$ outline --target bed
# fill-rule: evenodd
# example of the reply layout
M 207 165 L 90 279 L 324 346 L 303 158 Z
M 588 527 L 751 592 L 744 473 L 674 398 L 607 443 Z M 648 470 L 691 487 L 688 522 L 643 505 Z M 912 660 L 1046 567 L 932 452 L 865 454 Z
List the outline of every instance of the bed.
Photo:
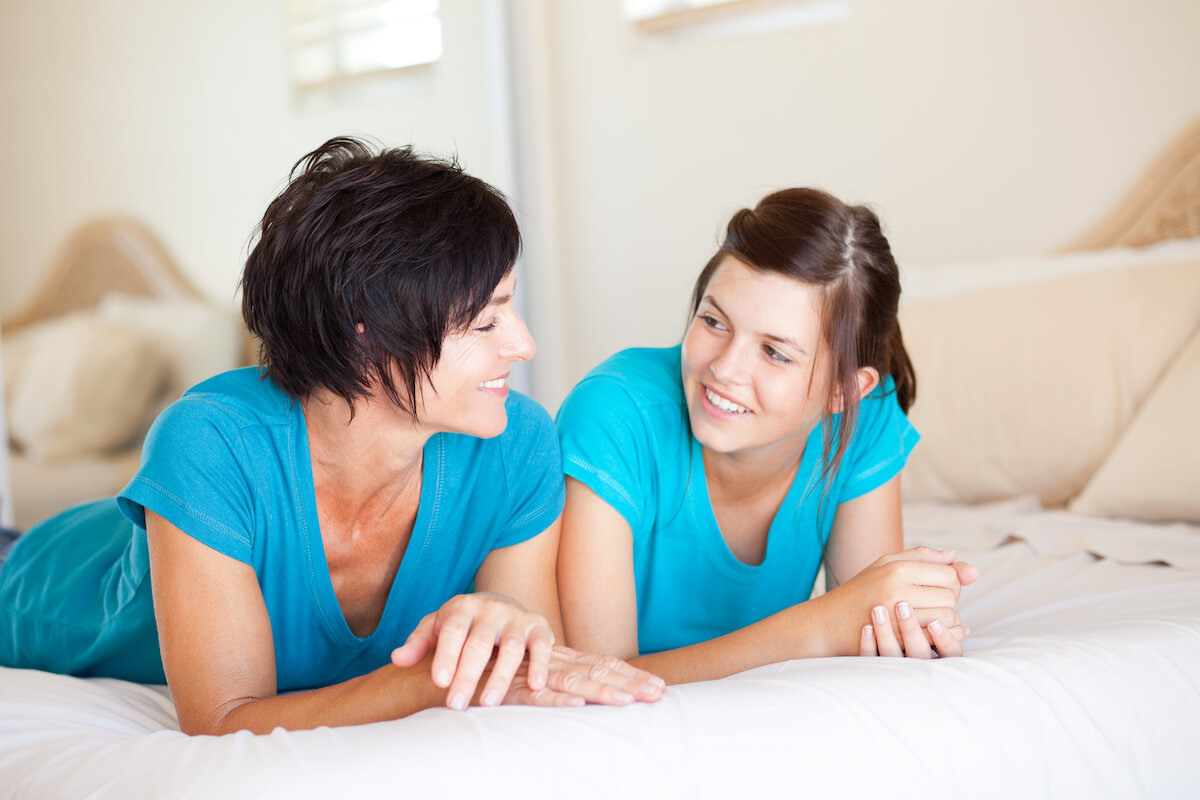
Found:
M 901 314 L 921 384 L 913 416 L 924 437 L 905 474 L 906 540 L 955 550 L 982 570 L 979 582 L 965 590 L 959 612 L 972 630 L 964 658 L 939 660 L 815 659 L 767 666 L 717 681 L 671 687 L 659 703 L 625 708 L 428 710 L 405 720 L 340 729 L 190 738 L 180 733 L 166 688 L 0 668 L 0 797 L 97 797 L 566 796 L 735 797 L 778 794 L 847 797 L 1197 797 L 1200 788 L 1200 416 L 1200 185 L 1200 122 L 1178 138 L 1113 214 L 1065 253 L 986 264 L 958 264 L 905 275 L 911 297 Z

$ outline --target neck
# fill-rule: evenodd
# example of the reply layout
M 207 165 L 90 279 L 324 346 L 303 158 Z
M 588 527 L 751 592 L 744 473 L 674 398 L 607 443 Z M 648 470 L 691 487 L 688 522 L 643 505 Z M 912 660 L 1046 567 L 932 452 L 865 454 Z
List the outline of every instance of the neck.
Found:
M 704 464 L 710 496 L 715 500 L 719 498 L 751 498 L 766 493 L 776 492 L 781 485 L 790 486 L 795 476 L 804 453 L 808 435 L 804 435 L 753 450 L 728 453 L 719 453 L 702 446 Z
M 339 499 L 339 504 L 353 515 L 369 506 L 388 505 L 421 479 L 423 449 L 431 434 L 420 427 L 412 417 L 396 409 L 385 401 L 369 398 L 357 402 L 353 418 L 345 400 L 327 391 L 320 391 L 302 400 L 315 488 L 320 493 L 334 493 Z

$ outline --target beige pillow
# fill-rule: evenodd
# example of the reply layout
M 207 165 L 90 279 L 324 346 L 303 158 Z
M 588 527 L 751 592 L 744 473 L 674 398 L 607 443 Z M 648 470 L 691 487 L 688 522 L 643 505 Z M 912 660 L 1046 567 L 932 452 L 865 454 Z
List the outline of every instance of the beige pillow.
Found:
M 1198 331 L 1145 402 L 1114 450 L 1080 495 L 1069 506 L 1071 511 L 1085 515 L 1133 518 L 1152 521 L 1200 521 L 1200 335 Z
M 190 387 L 216 374 L 241 366 L 244 355 L 243 325 L 239 311 L 232 306 L 219 306 L 207 301 L 192 299 L 169 299 L 113 292 L 106 295 L 97 306 L 95 313 L 101 319 L 122 322 L 150 336 L 168 363 L 170 375 L 169 401 L 173 401 Z
M 165 360 L 149 335 L 122 323 L 100 319 L 87 312 L 75 312 L 4 335 L 6 373 L 11 360 L 14 371 L 5 378 L 10 439 L 31 459 L 48 460 L 78 455 L 110 452 L 135 441 L 143 432 L 145 416 L 164 388 L 168 374 Z
M 920 301 L 901 309 L 902 330 L 918 375 L 917 401 L 909 417 L 922 435 L 901 481 L 906 500 L 981 502 L 1034 493 L 1048 506 L 1060 506 L 1079 493 L 1103 462 L 1150 391 L 1196 327 L 1200 298 L 1200 258 L 1173 264 L 1080 274 L 1035 284 L 1007 286 Z

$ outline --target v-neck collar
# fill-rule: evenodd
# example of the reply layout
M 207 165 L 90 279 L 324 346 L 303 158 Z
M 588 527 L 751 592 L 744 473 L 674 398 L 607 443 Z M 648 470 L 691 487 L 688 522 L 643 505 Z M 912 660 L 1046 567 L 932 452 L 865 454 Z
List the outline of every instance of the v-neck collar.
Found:
M 316 608 L 333 639 L 348 650 L 360 650 L 369 644 L 385 625 L 402 590 L 398 588 L 407 584 L 417 570 L 433 539 L 436 520 L 435 498 L 440 497 L 441 467 L 444 451 L 443 434 L 435 434 L 424 444 L 422 460 L 422 483 L 418 508 L 410 538 L 390 589 L 385 606 L 375 630 L 363 638 L 353 633 L 345 617 L 333 587 L 320 529 L 308 436 L 302 408 L 297 402 L 293 430 L 296 484 L 294 488 L 299 509 L 300 533 L 307 561 L 309 582 Z
M 687 496 L 691 515 L 701 538 L 701 547 L 710 554 L 715 565 L 735 577 L 747 577 L 763 570 L 778 547 L 772 544 L 783 534 L 780 530 L 794 520 L 797 508 L 817 486 L 820 478 L 820 454 L 823 448 L 823 423 L 814 427 L 808 438 L 795 476 L 769 527 L 763 560 L 757 565 L 746 564 L 734 555 L 721 531 L 716 518 L 707 484 L 707 476 L 703 458 L 703 447 L 695 437 L 691 438 L 691 479 L 687 488 Z

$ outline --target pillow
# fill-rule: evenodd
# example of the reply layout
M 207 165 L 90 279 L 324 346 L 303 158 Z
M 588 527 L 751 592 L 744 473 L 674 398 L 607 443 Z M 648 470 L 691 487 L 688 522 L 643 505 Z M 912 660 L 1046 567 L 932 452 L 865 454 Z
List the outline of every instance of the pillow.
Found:
M 168 364 L 170 374 L 166 402 L 172 402 L 190 387 L 216 374 L 241 366 L 244 354 L 244 341 L 241 317 L 236 309 L 219 307 L 205 301 L 189 299 L 167 299 L 121 293 L 108 293 L 95 308 L 98 318 L 122 323 L 149 335 Z
M 1086 272 L 1035 284 L 1004 286 L 916 302 L 901 308 L 902 329 L 918 378 L 917 400 L 909 416 L 922 435 L 901 480 L 906 501 L 986 502 L 1033 493 L 1048 507 L 1062 506 L 1079 493 L 1103 462 L 1159 378 L 1195 329 L 1200 301 L 1200 256 L 1176 263 L 1100 272 Z
M 1199 329 L 1145 402 L 1111 454 L 1083 491 L 1069 506 L 1070 511 L 1086 515 L 1132 518 L 1150 521 L 1200 521 L 1200 333 Z
M 108 453 L 129 444 L 144 432 L 144 419 L 168 380 L 167 365 L 151 337 L 122 323 L 100 319 L 88 312 L 76 312 L 8 333 L 4 341 L 5 382 L 10 439 L 31 459 L 48 460 L 83 454 Z

